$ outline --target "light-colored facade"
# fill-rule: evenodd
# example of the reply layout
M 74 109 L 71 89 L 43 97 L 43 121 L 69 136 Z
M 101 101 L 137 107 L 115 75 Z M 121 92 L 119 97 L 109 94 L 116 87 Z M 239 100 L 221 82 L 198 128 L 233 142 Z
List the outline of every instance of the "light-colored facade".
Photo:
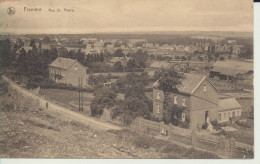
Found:
M 79 87 L 79 79 L 82 79 L 82 86 L 83 88 L 87 87 L 88 83 L 88 76 L 86 73 L 87 68 L 85 67 L 77 61 L 72 59 L 65 58 L 61 58 L 59 57 L 49 65 L 49 79 L 50 79 L 58 83 L 69 84 L 75 87 Z
M 173 104 L 184 107 L 184 109 L 181 120 L 185 121 L 187 117 L 189 117 L 190 123 L 190 128 L 193 129 L 201 128 L 203 124 L 207 122 L 207 120 L 211 121 L 216 120 L 219 122 L 225 122 L 230 120 L 226 116 L 224 120 L 224 115 L 229 115 L 227 114 L 235 111 L 235 115 L 230 115 L 230 117 L 241 117 L 241 107 L 238 103 L 234 98 L 228 98 L 221 95 L 217 89 L 210 83 L 208 79 L 204 76 L 189 74 L 184 74 L 187 78 L 183 80 L 182 84 L 178 88 L 178 92 L 174 93 L 167 93 L 168 98 L 167 105 L 173 105 Z M 162 90 L 157 89 L 157 85 L 155 83 L 155 87 L 153 90 L 153 114 L 158 118 L 162 119 L 164 110 L 163 108 L 164 100 L 164 94 Z

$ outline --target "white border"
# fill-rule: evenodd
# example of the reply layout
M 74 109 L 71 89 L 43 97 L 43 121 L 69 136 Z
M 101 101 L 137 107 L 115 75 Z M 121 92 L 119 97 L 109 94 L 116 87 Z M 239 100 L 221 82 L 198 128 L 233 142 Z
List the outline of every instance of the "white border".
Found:
M 222 159 L 218 160 L 214 159 L 201 160 L 195 159 L 190 160 L 170 159 L 144 159 L 146 160 L 138 159 L 98 159 L 100 160 L 94 159 L 0 159 L 0 164 L 35 164 L 35 163 L 39 164 L 52 163 L 57 164 L 55 163 L 69 164 L 73 163 L 84 164 L 96 163 L 105 164 L 109 163 L 118 164 L 129 164 L 146 163 L 153 164 L 158 162 L 165 164 L 181 163 L 206 164 L 210 163 L 211 164 L 220 163 L 225 164 L 229 164 L 234 162 L 240 164 L 245 164 L 243 163 L 252 164 L 260 164 L 260 158 L 259 154 L 260 150 L 259 148 L 260 144 L 260 128 L 259 130 L 260 124 L 260 120 L 257 119 L 260 117 L 260 103 L 259 99 L 260 93 L 260 78 L 256 75 L 259 75 L 260 70 L 259 69 L 258 62 L 260 62 L 260 7 L 260 3 L 254 3 L 254 59 L 255 63 L 254 66 L 254 75 L 255 93 L 254 91 L 255 97 L 255 140 L 255 158 L 252 160 L 241 160 L 237 159 L 237 160 Z

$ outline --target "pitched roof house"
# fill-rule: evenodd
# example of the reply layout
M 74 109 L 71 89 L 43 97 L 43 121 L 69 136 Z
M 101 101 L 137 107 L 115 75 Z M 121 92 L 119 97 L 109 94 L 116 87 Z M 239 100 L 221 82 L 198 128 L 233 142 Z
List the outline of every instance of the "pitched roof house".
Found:
M 206 77 L 206 76 L 194 74 L 185 74 L 185 77 L 180 85 L 177 86 L 179 92 L 173 92 L 167 93 L 167 105 L 171 106 L 175 105 L 182 106 L 184 110 L 180 119 L 184 122 L 189 118 L 190 124 L 190 128 L 193 129 L 201 128 L 204 123 L 215 120 L 222 122 L 229 121 L 230 118 L 237 118 L 241 116 L 241 107 L 235 99 L 222 95 Z M 158 89 L 159 85 L 158 81 L 154 84 L 153 95 L 153 114 L 157 117 L 162 119 L 164 110 L 164 98 L 165 96 L 162 90 Z
M 223 79 L 225 79 L 229 76 L 235 76 L 239 74 L 245 74 L 251 71 L 252 73 L 254 69 L 253 64 L 254 63 L 247 62 L 229 61 L 217 61 L 213 66 L 213 68 L 210 73 L 210 77 L 219 76 L 219 77 L 224 76 L 225 78 Z
M 58 57 L 57 59 L 52 62 L 49 66 L 49 79 L 50 79 L 58 83 L 70 84 L 71 85 L 75 87 L 79 87 L 79 79 L 82 79 L 82 86 L 83 88 L 87 86 L 88 84 L 88 76 L 86 73 L 87 68 L 81 64 L 76 60 L 68 58 L 64 58 Z
M 147 68 L 146 71 L 147 71 L 149 76 L 153 76 L 156 71 L 162 68 L 168 68 L 170 67 L 170 63 L 167 61 L 155 61 L 150 65 L 151 66 Z

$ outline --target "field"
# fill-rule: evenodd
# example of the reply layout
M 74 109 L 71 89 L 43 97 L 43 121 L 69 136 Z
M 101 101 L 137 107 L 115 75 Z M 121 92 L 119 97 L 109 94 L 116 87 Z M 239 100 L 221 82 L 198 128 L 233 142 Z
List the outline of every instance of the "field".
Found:
M 77 109 L 78 111 L 79 94 L 77 91 L 73 91 L 57 89 L 41 89 L 39 93 L 40 95 L 45 97 L 45 99 L 49 100 L 58 104 L 76 111 Z M 86 114 L 90 114 L 90 109 L 89 105 L 92 98 L 93 98 L 93 93 L 83 92 L 83 103 L 84 113 Z

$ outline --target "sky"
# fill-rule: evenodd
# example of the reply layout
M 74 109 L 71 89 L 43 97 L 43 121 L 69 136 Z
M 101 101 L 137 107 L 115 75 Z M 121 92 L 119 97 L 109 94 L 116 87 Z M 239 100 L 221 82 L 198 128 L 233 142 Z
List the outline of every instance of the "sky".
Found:
M 252 0 L 168 0 L 72 0 L 10 0 L 0 0 L 0 33 L 80 33 L 113 32 L 126 32 L 159 31 L 238 31 L 253 32 L 253 4 Z M 41 12 L 24 11 L 25 8 L 42 8 Z M 17 12 L 13 15 L 8 15 L 7 10 L 10 7 L 14 7 Z M 49 12 L 49 8 L 55 10 L 59 9 L 63 12 Z M 64 12 L 64 8 L 74 10 L 74 12 Z

